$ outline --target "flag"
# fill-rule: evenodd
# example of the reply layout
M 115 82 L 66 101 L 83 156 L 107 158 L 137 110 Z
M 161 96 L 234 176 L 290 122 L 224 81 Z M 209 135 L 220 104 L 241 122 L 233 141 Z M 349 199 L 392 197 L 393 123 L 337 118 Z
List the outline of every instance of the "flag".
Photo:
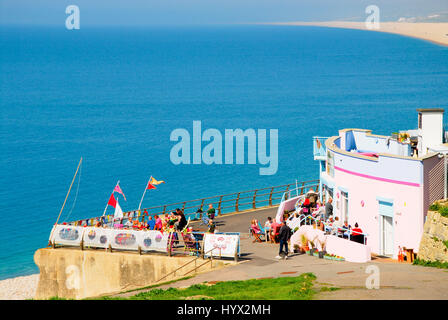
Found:
M 165 183 L 165 181 L 161 181 L 163 180 L 159 181 L 157 180 L 151 176 L 150 181 L 149 183 L 153 185 L 157 185 L 163 183 Z
M 118 201 L 116 201 L 116 203 L 114 215 L 114 219 L 121 218 L 123 218 L 123 212 L 120 206 L 119 205 Z
M 112 193 L 110 198 L 108 202 L 108 206 L 109 205 L 113 207 L 116 208 L 117 202 L 117 200 L 115 198 L 113 193 Z
M 125 196 L 118 183 L 117 184 L 114 189 L 114 192 L 118 192 L 119 193 L 123 196 L 125 201 L 127 201 Z
M 156 187 L 150 183 L 148 183 L 147 190 L 150 189 L 156 189 Z
M 150 183 L 152 182 L 148 182 L 147 189 L 146 187 L 147 191 L 149 189 L 156 189 L 156 187 L 155 186 Z

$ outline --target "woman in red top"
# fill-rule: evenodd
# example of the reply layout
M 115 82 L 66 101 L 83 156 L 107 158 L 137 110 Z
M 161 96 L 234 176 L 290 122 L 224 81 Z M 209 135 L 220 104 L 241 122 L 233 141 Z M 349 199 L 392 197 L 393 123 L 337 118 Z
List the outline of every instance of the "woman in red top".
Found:
M 353 236 L 358 235 L 360 235 L 364 232 L 360 229 L 362 228 L 359 228 L 357 223 L 356 222 L 353 229 L 352 227 L 352 234 Z

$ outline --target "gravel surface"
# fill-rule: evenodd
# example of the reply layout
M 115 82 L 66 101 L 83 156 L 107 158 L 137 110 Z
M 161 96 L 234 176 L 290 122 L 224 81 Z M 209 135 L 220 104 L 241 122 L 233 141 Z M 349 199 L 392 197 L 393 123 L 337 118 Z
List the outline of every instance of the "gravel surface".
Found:
M 25 276 L 8 279 L 0 281 L 0 300 L 21 300 L 30 299 L 34 298 L 38 283 L 39 279 L 39 274 L 35 274 L 33 275 Z

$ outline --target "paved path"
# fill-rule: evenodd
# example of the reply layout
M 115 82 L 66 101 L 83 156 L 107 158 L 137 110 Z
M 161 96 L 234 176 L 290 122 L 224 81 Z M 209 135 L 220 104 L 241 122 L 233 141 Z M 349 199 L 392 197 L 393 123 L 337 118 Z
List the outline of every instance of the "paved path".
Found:
M 255 278 L 290 276 L 296 276 L 306 272 L 313 272 L 317 277 L 317 286 L 338 287 L 342 290 L 318 293 L 316 299 L 448 299 L 448 270 L 424 267 L 378 259 L 372 260 L 372 262 L 363 264 L 346 262 L 330 261 L 307 255 L 301 254 L 292 255 L 288 260 L 277 260 L 278 245 L 267 243 L 253 243 L 247 232 L 251 219 L 256 218 L 263 224 L 268 216 L 274 217 L 277 208 L 270 208 L 244 213 L 235 214 L 217 218 L 217 230 L 224 231 L 245 232 L 241 237 L 241 248 L 243 253 L 242 262 L 232 266 L 206 273 L 200 274 L 193 278 L 163 286 L 159 288 L 178 287 L 183 287 L 198 283 L 215 281 L 240 280 Z M 366 289 L 366 281 L 370 273 L 366 273 L 366 268 L 370 265 L 378 266 L 380 273 L 380 289 Z

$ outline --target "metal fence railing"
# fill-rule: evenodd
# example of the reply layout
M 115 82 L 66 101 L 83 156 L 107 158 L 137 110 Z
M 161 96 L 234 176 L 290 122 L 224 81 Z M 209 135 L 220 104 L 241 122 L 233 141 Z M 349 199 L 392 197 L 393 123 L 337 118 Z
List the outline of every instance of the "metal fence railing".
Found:
M 277 205 L 282 201 L 282 195 L 296 185 L 296 183 L 289 184 L 259 189 L 257 189 L 208 197 L 147 208 L 142 209 L 138 216 L 143 222 L 147 216 L 162 215 L 179 208 L 183 211 L 187 219 L 195 220 L 201 218 L 201 214 L 197 212 L 199 208 L 206 212 L 209 204 L 212 204 L 216 211 L 217 215 L 222 215 L 228 213 L 237 212 L 245 210 Z M 319 180 L 308 181 L 300 182 L 299 185 L 305 190 L 313 187 L 317 188 L 319 184 Z
M 288 184 L 239 192 L 225 194 L 179 202 L 164 205 L 142 208 L 140 211 L 136 210 L 124 212 L 124 219 L 130 217 L 137 218 L 143 222 L 150 216 L 154 217 L 156 215 L 160 216 L 169 213 L 177 208 L 181 209 L 184 213 L 186 218 L 192 220 L 197 220 L 202 218 L 201 213 L 197 212 L 200 207 L 205 213 L 211 203 L 215 209 L 217 215 L 223 215 L 225 214 L 264 207 L 269 207 L 277 205 L 284 200 L 285 194 L 294 189 L 294 193 L 305 193 L 311 189 L 317 190 L 319 186 L 319 180 L 309 180 L 311 181 L 296 182 Z M 100 221 L 112 223 L 114 216 L 109 215 L 102 217 L 95 217 L 69 223 L 75 225 L 82 225 L 85 223 L 87 226 L 94 225 L 95 221 Z

